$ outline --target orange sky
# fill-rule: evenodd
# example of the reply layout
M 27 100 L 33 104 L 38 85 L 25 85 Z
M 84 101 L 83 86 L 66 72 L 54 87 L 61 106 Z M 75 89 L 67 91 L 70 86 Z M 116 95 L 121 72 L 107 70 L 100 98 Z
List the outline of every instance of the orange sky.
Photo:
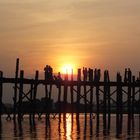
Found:
M 14 74 L 16 57 L 19 57 L 21 61 L 21 69 L 24 69 L 28 75 L 32 74 L 37 69 L 41 71 L 47 63 L 53 67 L 55 71 L 59 71 L 63 64 L 73 64 L 76 68 L 85 66 L 94 68 L 95 67 L 103 69 L 108 69 L 115 72 L 123 69 L 126 67 L 131 67 L 135 72 L 140 70 L 140 30 L 140 0 L 116 0 L 118 1 L 110 0 L 70 0 L 26 0 L 22 1 L 16 0 L 0 0 L 0 17 L 1 21 L 0 26 L 0 69 L 4 71 L 8 75 Z

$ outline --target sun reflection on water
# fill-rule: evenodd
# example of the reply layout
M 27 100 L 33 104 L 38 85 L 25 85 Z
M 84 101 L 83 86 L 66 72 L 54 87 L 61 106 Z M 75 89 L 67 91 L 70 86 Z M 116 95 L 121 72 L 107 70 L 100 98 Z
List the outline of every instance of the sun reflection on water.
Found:
M 60 139 L 72 140 L 72 115 L 69 113 L 66 114 L 62 116 L 61 117 L 61 121 L 59 125 L 60 125 L 59 134 L 60 135 Z
M 72 140 L 71 136 L 72 134 L 72 126 L 71 128 L 72 125 L 71 114 L 67 113 L 69 114 L 66 114 L 66 139 L 68 140 Z

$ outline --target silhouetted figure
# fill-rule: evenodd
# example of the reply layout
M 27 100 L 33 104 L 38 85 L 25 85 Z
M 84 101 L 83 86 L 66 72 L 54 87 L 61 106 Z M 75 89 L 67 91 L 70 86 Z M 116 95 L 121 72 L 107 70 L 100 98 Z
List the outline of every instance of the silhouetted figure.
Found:
M 128 69 L 128 77 L 129 83 L 132 79 L 132 78 L 131 75 L 132 77 L 132 73 L 129 67 Z
M 62 81 L 61 73 L 59 71 L 57 76 L 54 75 L 54 80 L 58 81 Z
M 100 81 L 101 76 L 101 72 L 99 68 L 98 70 L 96 69 L 95 68 L 94 75 L 94 81 Z
M 62 80 L 61 73 L 59 71 L 57 77 L 55 74 L 54 76 L 54 80 L 56 80 L 57 84 L 57 88 L 59 88 L 60 84 L 60 83 L 63 79 Z
M 93 69 L 89 68 L 88 71 L 89 81 L 93 81 Z
M 128 72 L 126 67 L 125 69 L 124 82 L 127 83 L 128 81 Z
M 53 70 L 51 66 L 47 65 L 46 66 L 44 69 L 45 73 L 45 80 L 53 80 Z
M 125 69 L 124 82 L 126 83 L 130 82 L 132 77 L 131 78 L 132 73 L 129 67 L 128 70 L 126 67 Z
M 94 81 L 98 81 L 96 80 L 97 78 L 96 79 L 97 73 L 97 69 L 95 67 L 94 74 Z
M 86 81 L 87 81 L 88 73 L 87 68 L 83 67 L 83 80 Z

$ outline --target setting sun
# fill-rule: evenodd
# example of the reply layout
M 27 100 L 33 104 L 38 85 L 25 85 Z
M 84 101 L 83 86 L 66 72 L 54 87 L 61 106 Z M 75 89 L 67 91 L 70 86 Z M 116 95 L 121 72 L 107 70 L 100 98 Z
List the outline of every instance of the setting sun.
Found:
M 71 64 L 64 64 L 63 66 L 62 64 L 61 70 L 60 70 L 62 74 L 72 74 L 73 72 L 74 66 Z

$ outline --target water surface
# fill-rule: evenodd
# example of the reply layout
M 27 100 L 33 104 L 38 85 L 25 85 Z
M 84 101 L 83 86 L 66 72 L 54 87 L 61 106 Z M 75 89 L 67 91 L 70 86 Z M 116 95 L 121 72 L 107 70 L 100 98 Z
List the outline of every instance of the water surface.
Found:
M 20 123 L 12 121 L 6 121 L 6 116 L 2 116 L 2 120 L 0 130 L 0 139 L 5 140 L 45 140 L 43 139 L 52 140 L 73 140 L 77 139 L 84 140 L 114 140 L 118 139 L 125 140 L 123 139 L 134 140 L 140 140 L 139 123 L 139 119 L 138 115 L 135 115 L 135 126 L 133 130 L 131 131 L 129 135 L 128 136 L 127 129 L 127 116 L 126 114 L 123 118 L 123 130 L 122 134 L 120 138 L 116 138 L 116 119 L 115 115 L 111 115 L 111 126 L 110 133 L 105 135 L 103 129 L 102 116 L 101 114 L 100 119 L 99 132 L 97 132 L 96 122 L 96 118 L 94 118 L 90 119 L 89 115 L 87 115 L 86 120 L 84 114 L 80 114 L 79 120 L 76 119 L 76 115 L 72 116 L 71 114 L 66 114 L 66 119 L 62 114 L 60 120 L 58 116 L 57 115 L 54 119 L 52 115 L 51 117 L 47 122 L 44 115 L 40 121 L 37 117 L 36 117 L 34 122 L 31 123 L 28 116 L 24 116 L 24 120 Z

